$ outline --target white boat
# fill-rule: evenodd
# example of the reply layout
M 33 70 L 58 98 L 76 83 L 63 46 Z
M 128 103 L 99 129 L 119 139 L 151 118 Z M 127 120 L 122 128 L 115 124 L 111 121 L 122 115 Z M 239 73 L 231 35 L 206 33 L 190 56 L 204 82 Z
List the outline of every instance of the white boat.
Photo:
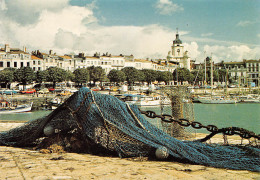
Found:
M 164 99 L 160 96 L 156 95 L 156 96 L 137 95 L 129 94 L 131 95 L 123 95 L 126 96 L 125 101 L 125 102 L 129 104 L 134 104 L 138 106 L 155 106 L 166 105 L 170 105 L 170 100 L 166 99 Z
M 209 98 L 198 98 L 198 99 L 201 103 L 208 104 L 233 104 L 237 103 L 237 100 L 236 99 L 232 99 L 220 97 L 211 97 Z
M 3 107 L 3 103 L 1 103 L 0 110 L 0 114 L 5 114 L 16 113 L 27 112 L 31 111 L 33 103 L 20 105 L 14 106 L 8 106 L 4 105 Z
M 240 103 L 260 103 L 260 97 L 256 96 L 248 95 L 246 96 L 241 96 L 239 97 Z

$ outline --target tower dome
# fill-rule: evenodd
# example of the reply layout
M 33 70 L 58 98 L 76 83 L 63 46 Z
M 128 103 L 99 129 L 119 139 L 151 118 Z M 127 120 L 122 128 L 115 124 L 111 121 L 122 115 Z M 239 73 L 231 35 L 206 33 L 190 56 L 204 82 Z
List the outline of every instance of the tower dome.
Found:
M 182 44 L 182 42 L 179 38 L 179 34 L 177 32 L 176 37 L 176 39 L 172 42 L 175 44 Z

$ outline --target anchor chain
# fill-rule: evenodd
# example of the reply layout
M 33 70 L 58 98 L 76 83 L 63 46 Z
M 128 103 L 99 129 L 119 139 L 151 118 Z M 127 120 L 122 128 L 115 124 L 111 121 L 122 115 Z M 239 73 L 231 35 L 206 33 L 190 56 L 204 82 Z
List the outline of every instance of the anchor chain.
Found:
M 166 114 L 158 115 L 153 111 L 143 111 L 139 109 L 140 112 L 150 118 L 159 118 L 164 122 L 169 123 L 173 123 L 173 122 L 177 123 L 181 126 L 187 127 L 190 126 L 196 129 L 200 129 L 204 128 L 208 131 L 212 133 L 199 141 L 203 142 L 209 139 L 215 135 L 215 134 L 222 133 L 225 135 L 238 135 L 242 138 L 247 139 L 253 138 L 252 137 L 257 139 L 260 140 L 260 134 L 258 134 L 258 135 L 251 131 L 247 130 L 243 128 L 235 127 L 228 127 L 219 129 L 217 126 L 213 125 L 208 125 L 206 126 L 199 122 L 195 121 L 190 121 L 187 119 L 182 119 L 184 118 L 179 119 L 175 119 L 173 116 Z

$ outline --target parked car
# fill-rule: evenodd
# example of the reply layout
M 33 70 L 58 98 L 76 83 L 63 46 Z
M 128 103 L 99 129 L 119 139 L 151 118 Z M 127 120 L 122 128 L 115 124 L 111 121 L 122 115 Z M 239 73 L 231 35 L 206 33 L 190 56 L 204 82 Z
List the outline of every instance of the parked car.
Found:
M 54 90 L 56 89 L 52 88 L 47 89 L 50 91 L 48 92 L 51 92 L 56 91 Z
M 104 86 L 100 89 L 105 90 L 110 90 L 110 87 L 108 86 Z
M 18 92 L 16 90 L 4 89 L 2 90 L 0 90 L 0 94 L 5 94 L 8 95 L 15 94 Z
M 100 91 L 102 89 L 98 87 L 92 87 L 91 90 L 94 91 Z
M 68 96 L 72 94 L 70 91 L 63 91 L 57 95 L 61 96 Z
M 28 89 L 24 91 L 21 91 L 22 94 L 32 94 L 36 92 L 36 90 L 34 89 Z
M 49 90 L 46 88 L 44 88 L 40 90 L 37 92 L 40 94 L 45 94 L 49 93 Z

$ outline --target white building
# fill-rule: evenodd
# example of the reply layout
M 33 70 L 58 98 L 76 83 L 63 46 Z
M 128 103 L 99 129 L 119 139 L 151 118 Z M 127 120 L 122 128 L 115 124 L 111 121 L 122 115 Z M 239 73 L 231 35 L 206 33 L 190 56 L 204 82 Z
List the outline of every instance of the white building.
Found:
M 0 49 L 0 70 L 11 67 L 12 68 L 18 68 L 27 66 L 31 66 L 32 61 L 31 56 L 28 52 L 27 54 L 25 47 L 24 50 L 21 50 L 17 48 L 9 48 L 11 47 L 7 44 L 5 44 L 5 47 Z
M 184 51 L 184 45 L 183 47 L 182 42 L 179 38 L 179 35 L 177 31 L 175 40 L 173 41 L 173 45 L 171 47 L 171 51 L 168 52 L 167 61 L 174 64 L 178 65 L 178 67 L 183 68 L 188 68 L 186 69 L 190 70 L 190 58 L 188 56 L 187 51 Z

